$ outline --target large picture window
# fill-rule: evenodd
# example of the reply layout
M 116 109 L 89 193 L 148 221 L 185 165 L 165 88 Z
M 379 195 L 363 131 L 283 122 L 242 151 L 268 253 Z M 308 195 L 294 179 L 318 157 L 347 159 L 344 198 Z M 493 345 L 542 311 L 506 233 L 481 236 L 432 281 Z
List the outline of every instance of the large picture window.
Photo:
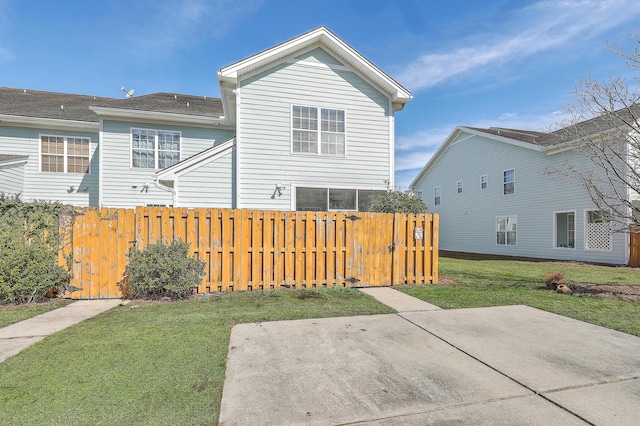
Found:
M 173 165 L 180 161 L 180 152 L 181 136 L 180 132 L 142 129 L 132 129 L 131 152 L 131 166 L 135 168 L 140 168 L 163 169 Z
M 383 194 L 385 191 L 347 189 L 325 188 L 312 188 L 298 187 L 296 190 L 296 210 L 301 211 L 370 211 L 372 197 Z
M 295 153 L 305 153 L 321 155 L 338 156 L 345 156 L 345 111 L 339 110 L 300 106 L 293 106 L 292 111 L 292 151 Z
M 496 241 L 497 245 L 516 245 L 517 241 L 517 216 L 502 216 L 496 218 Z
M 41 171 L 46 172 L 69 173 L 89 173 L 90 153 L 90 139 L 77 137 L 56 136 L 42 135 L 40 144 L 41 160 Z

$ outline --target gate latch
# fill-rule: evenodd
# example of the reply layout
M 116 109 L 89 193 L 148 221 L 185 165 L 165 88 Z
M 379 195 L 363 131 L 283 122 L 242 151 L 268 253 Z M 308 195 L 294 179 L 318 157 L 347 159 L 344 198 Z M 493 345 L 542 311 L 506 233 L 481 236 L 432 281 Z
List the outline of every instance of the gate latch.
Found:
M 352 277 L 345 279 L 346 282 L 350 282 L 352 285 L 358 282 L 360 282 L 360 279 L 358 279 L 354 277 Z
M 355 215 L 349 215 L 351 216 L 346 216 L 346 219 L 352 220 L 353 221 L 358 220 L 362 219 L 361 218 Z
M 390 252 L 394 251 L 395 247 L 395 243 L 391 243 L 388 247 L 389 252 Z

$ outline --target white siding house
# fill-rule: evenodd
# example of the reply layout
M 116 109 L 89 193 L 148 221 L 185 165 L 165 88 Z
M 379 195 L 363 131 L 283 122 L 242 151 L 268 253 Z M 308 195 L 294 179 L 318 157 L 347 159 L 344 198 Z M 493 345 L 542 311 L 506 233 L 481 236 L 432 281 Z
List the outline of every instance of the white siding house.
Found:
M 221 69 L 218 75 L 221 98 L 163 93 L 117 99 L 0 88 L 0 192 L 21 193 L 23 199 L 49 199 L 77 205 L 116 207 L 129 207 L 143 205 L 187 207 L 222 207 L 290 210 L 355 210 L 367 208 L 367 201 L 372 192 L 385 190 L 387 180 L 393 184 L 394 116 L 412 97 L 407 90 L 323 26 Z M 79 142 L 83 155 L 74 152 Z
M 622 232 L 613 232 L 610 224 L 604 220 L 583 188 L 549 173 L 570 162 L 576 163 L 582 161 L 576 151 L 556 147 L 550 134 L 509 129 L 457 127 L 428 162 L 411 184 L 411 190 L 420 191 L 431 212 L 440 214 L 440 249 L 448 251 L 619 264 L 628 263 L 629 235 Z

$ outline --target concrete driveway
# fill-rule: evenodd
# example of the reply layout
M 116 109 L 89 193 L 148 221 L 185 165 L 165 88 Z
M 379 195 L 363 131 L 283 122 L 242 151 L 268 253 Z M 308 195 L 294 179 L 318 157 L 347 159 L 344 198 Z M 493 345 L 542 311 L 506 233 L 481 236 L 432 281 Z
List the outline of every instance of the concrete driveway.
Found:
M 553 425 L 593 424 L 638 424 L 640 420 L 640 338 L 524 306 L 508 306 L 475 309 L 408 311 L 396 314 L 289 321 L 237 325 L 232 329 L 220 417 L 220 425 L 314 425 L 347 424 L 378 425 L 475 424 L 530 424 Z

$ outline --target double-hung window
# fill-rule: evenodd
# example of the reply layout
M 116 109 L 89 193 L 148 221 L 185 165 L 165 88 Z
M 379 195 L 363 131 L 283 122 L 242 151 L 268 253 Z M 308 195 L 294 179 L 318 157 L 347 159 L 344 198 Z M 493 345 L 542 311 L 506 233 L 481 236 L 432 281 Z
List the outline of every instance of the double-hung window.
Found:
M 434 205 L 440 205 L 441 201 L 441 187 L 439 186 L 433 188 L 434 198 Z
M 292 110 L 292 153 L 303 153 L 332 156 L 345 156 L 345 111 L 339 110 L 300 106 L 293 105 Z
M 484 175 L 480 176 L 480 188 L 483 189 L 487 189 L 488 185 L 488 177 L 487 175 Z
M 131 154 L 131 166 L 135 168 L 142 168 L 163 169 L 180 162 L 180 152 L 181 136 L 180 132 L 167 131 L 143 129 L 132 129 Z
M 515 169 L 511 169 L 503 172 L 503 194 L 505 195 L 514 194 L 515 190 Z
M 46 172 L 69 173 L 89 173 L 90 153 L 90 138 L 58 136 L 41 135 L 40 149 L 41 155 L 40 161 L 41 165 L 41 171 Z
M 459 194 L 463 193 L 463 181 L 457 181 L 457 193 Z
M 496 241 L 497 245 L 516 245 L 517 239 L 517 216 L 500 216 L 496 218 Z
M 555 214 L 555 248 L 575 248 L 575 212 L 560 212 Z

